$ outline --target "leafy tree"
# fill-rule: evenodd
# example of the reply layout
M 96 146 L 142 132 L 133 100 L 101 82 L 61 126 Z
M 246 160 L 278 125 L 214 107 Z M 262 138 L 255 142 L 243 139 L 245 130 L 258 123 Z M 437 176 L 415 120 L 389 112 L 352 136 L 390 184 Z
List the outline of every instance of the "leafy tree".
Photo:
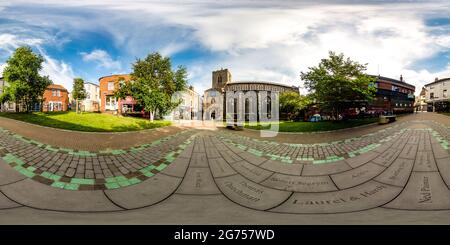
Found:
M 324 107 L 330 109 L 337 119 L 344 108 L 345 109 L 351 106 L 358 105 L 368 102 L 374 99 L 376 89 L 373 85 L 377 78 L 364 74 L 367 64 L 360 64 L 351 60 L 350 58 L 345 58 L 342 53 L 338 55 L 330 51 L 328 59 L 322 59 L 317 67 L 310 67 L 308 73 L 301 72 L 301 78 L 305 83 L 305 87 L 310 91 L 313 98 Z
M 76 113 L 78 113 L 79 104 L 79 100 L 84 100 L 86 97 L 86 93 L 84 85 L 84 80 L 81 78 L 75 78 L 73 84 L 72 98 L 76 100 Z
M 9 85 L 5 90 L 5 94 L 2 96 L 1 100 L 10 100 L 16 102 L 16 111 L 18 111 L 17 105 L 20 103 L 25 109 L 27 113 L 30 111 L 33 103 L 42 102 L 45 89 L 52 83 L 48 76 L 42 76 L 38 73 L 42 68 L 43 56 L 34 54 L 30 47 L 19 47 L 7 61 L 3 74 L 5 80 Z
M 143 106 L 144 110 L 150 113 L 150 120 L 153 121 L 156 114 L 164 115 L 165 114 L 179 105 L 180 101 L 171 101 L 172 96 L 175 92 L 184 90 L 187 83 L 187 72 L 185 67 L 179 66 L 177 70 L 173 71 L 172 68 L 170 58 L 166 57 L 162 57 L 158 52 L 149 54 L 145 59 L 137 59 L 133 66 L 133 71 L 131 74 L 131 83 L 123 83 L 115 93 L 115 97 L 122 99 L 126 98 L 126 96 L 132 96 L 137 102 Z
M 309 96 L 300 95 L 300 94 L 293 91 L 287 91 L 280 94 L 279 103 L 280 101 L 280 110 L 282 113 L 286 113 L 288 117 L 288 120 L 292 120 L 296 118 L 300 114 L 301 110 L 303 110 L 313 102 Z

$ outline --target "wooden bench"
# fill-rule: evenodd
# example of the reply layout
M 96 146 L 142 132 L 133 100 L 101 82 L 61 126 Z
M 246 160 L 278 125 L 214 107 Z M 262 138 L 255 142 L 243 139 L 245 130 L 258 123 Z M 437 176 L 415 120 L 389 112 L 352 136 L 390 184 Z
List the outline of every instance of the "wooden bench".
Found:
M 396 115 L 381 115 L 379 118 L 379 124 L 385 124 L 390 123 L 396 121 Z

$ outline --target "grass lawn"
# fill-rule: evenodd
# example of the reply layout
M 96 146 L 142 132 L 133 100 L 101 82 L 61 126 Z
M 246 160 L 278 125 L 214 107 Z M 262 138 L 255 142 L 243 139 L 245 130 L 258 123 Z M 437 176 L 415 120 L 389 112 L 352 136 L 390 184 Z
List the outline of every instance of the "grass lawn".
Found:
M 377 122 L 379 118 L 369 118 L 365 119 L 348 120 L 344 122 L 334 122 L 330 121 L 314 122 L 289 122 L 285 121 L 279 122 L 279 132 L 305 132 L 326 131 L 335 130 L 354 127 L 358 126 Z M 246 124 L 245 128 L 260 130 L 263 129 L 269 129 L 271 123 L 261 123 L 257 125 L 253 124 Z
M 447 116 L 450 116 L 450 113 L 440 113 Z
M 128 117 L 117 116 L 108 114 L 92 113 L 85 112 L 81 114 L 77 114 L 74 112 L 53 112 L 47 113 L 35 112 L 30 114 L 22 113 L 0 113 L 0 116 L 40 125 L 45 126 L 78 131 L 97 132 L 114 132 L 135 131 L 145 129 L 149 129 L 171 125 L 171 121 L 157 121 L 151 122 L 147 119 Z

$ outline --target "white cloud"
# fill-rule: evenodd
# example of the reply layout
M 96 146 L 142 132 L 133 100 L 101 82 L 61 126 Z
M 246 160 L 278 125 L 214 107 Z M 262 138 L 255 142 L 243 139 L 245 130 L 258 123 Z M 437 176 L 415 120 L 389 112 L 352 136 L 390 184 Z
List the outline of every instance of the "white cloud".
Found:
M 73 31 L 103 31 L 111 35 L 116 48 L 127 51 L 130 56 L 141 55 L 150 50 L 158 50 L 166 55 L 173 55 L 194 45 L 212 54 L 205 60 L 195 60 L 188 64 L 189 77 L 196 90 L 205 89 L 210 86 L 211 71 L 223 67 L 231 68 L 234 80 L 268 80 L 294 85 L 300 85 L 299 73 L 316 64 L 331 50 L 341 52 L 362 63 L 369 63 L 367 72 L 397 78 L 402 74 L 406 81 L 416 85 L 416 92 L 420 93 L 421 84 L 432 81 L 436 76 L 448 76 L 449 67 L 433 73 L 423 68 L 412 69 L 411 65 L 421 60 L 430 58 L 450 48 L 448 34 L 435 33 L 436 27 L 426 26 L 424 19 L 428 16 L 449 16 L 449 5 L 445 0 L 425 4 L 420 2 L 365 4 L 356 3 L 348 4 L 314 4 L 296 1 L 281 2 L 271 1 L 182 1 L 110 1 L 106 0 L 88 1 L 69 1 L 47 1 L 54 8 L 71 6 L 76 11 L 88 11 L 91 15 L 87 18 L 79 18 L 75 15 L 53 14 L 46 13 L 43 23 L 44 28 L 61 28 Z M 83 60 L 96 62 L 102 68 L 121 69 L 120 62 L 116 61 L 105 51 L 96 49 L 90 53 L 83 53 Z M 33 13 L 22 19 L 31 23 L 37 23 L 45 15 Z M 20 1 L 29 3 L 34 1 Z
M 5 62 L 4 64 L 0 64 L 0 77 L 3 77 L 3 74 L 2 76 L 3 72 L 3 71 L 6 66 Z
M 53 58 L 46 54 L 44 49 L 40 46 L 45 42 L 43 39 L 35 38 L 24 37 L 20 37 L 13 34 L 5 33 L 0 35 L 0 55 L 5 57 L 9 57 L 13 53 L 15 49 L 21 46 L 26 45 L 36 48 L 41 55 L 44 59 L 42 66 L 41 75 L 48 75 L 51 80 L 56 84 L 62 85 L 70 91 L 72 88 L 72 81 L 75 76 L 71 66 L 62 61 L 57 60 Z M 0 65 L 0 76 L 2 76 L 3 70 L 6 66 L 6 62 Z
M 2 33 L 4 34 L 0 34 L 0 56 L 8 55 L 14 51 L 17 48 L 24 45 L 33 46 L 39 45 L 43 43 L 43 40 L 38 38 L 20 37 L 19 36 L 8 33 Z
M 82 57 L 83 61 L 89 62 L 92 61 L 98 64 L 99 68 L 100 67 L 111 69 L 121 69 L 121 63 L 118 61 L 113 60 L 109 54 L 105 51 L 104 50 L 96 49 L 89 53 L 84 52 L 80 53 Z

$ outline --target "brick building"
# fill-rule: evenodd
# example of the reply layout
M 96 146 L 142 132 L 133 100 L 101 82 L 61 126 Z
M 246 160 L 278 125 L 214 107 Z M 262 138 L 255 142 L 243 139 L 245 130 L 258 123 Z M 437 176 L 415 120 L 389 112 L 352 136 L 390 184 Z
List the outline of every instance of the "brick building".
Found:
M 369 104 L 368 109 L 373 112 L 378 113 L 382 112 L 403 113 L 410 113 L 414 111 L 414 106 L 415 98 L 414 94 L 415 90 L 415 86 L 409 84 L 404 81 L 402 76 L 400 76 L 400 80 L 398 80 L 381 76 L 376 76 L 377 80 L 375 84 L 377 90 L 376 92 L 375 99 Z
M 60 85 L 54 84 L 52 84 L 48 86 L 44 92 L 43 98 L 43 102 L 42 111 L 46 112 L 49 111 L 67 111 L 68 109 L 69 100 L 68 93 L 67 89 Z M 36 108 L 34 108 L 34 110 L 39 110 Z
M 140 108 L 136 108 L 137 104 L 135 100 L 131 97 L 127 97 L 125 100 L 119 99 L 117 100 L 114 96 L 114 91 L 119 88 L 120 81 L 128 83 L 131 79 L 131 76 L 128 74 L 119 74 L 115 75 L 106 76 L 99 78 L 100 94 L 100 112 L 109 112 L 122 114 L 125 113 L 138 113 L 142 110 Z

